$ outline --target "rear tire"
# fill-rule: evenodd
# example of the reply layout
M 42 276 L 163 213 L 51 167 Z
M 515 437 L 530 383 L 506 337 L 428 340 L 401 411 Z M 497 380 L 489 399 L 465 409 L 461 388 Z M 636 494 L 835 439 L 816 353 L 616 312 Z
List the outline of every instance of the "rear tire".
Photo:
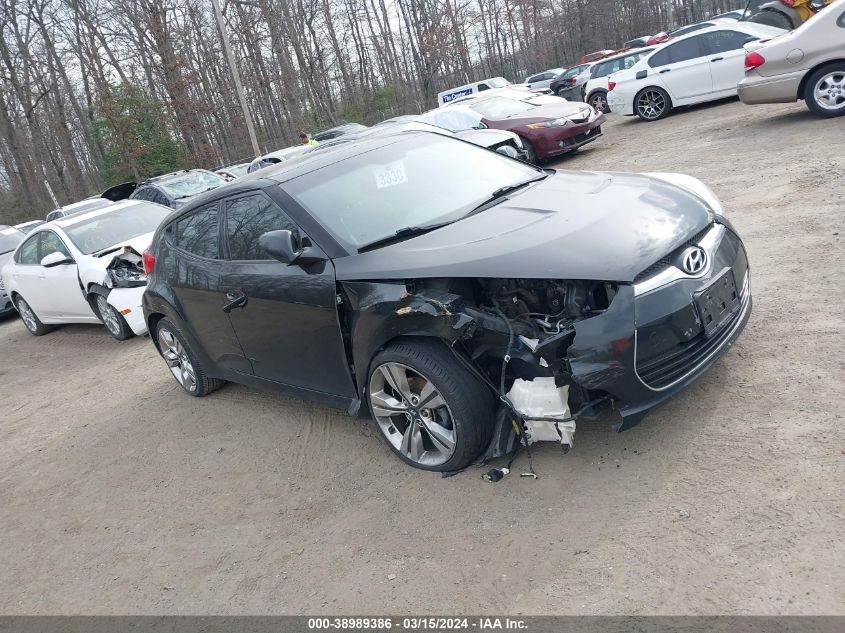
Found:
M 391 344 L 373 359 L 368 380 L 367 396 L 371 413 L 386 443 L 405 463 L 420 469 L 436 471 L 455 471 L 470 465 L 489 444 L 494 424 L 494 400 L 487 387 L 460 363 L 441 340 L 419 337 L 412 340 L 402 340 Z
M 588 99 L 588 103 L 596 110 L 603 113 L 608 113 L 610 110 L 607 100 L 607 93 L 603 91 L 599 90 L 592 93 L 591 94 Z
M 811 74 L 806 80 L 803 97 L 808 108 L 816 115 L 826 118 L 831 118 L 845 115 L 845 62 L 835 62 L 821 67 Z
M 162 319 L 158 322 L 155 332 L 150 334 L 156 336 L 160 353 L 177 382 L 189 395 L 196 397 L 202 397 L 220 388 L 226 381 L 208 376 L 184 336 L 174 324 L 167 319 Z
M 43 324 L 23 297 L 19 296 L 15 298 L 15 306 L 24 324 L 33 336 L 41 336 L 48 333 L 55 327 Z
M 672 109 L 671 99 L 666 91 L 660 88 L 652 86 L 642 90 L 634 97 L 634 109 L 638 117 L 642 120 L 648 122 L 656 121 L 667 116 Z

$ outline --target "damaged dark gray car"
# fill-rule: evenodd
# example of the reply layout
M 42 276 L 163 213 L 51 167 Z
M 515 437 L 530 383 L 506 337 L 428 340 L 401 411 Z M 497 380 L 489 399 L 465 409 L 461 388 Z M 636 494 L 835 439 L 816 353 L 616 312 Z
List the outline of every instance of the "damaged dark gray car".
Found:
M 572 445 L 576 422 L 610 412 L 619 431 L 638 423 L 645 413 L 694 381 L 730 347 L 745 326 L 752 305 L 746 251 L 714 195 L 699 180 L 676 174 L 635 174 L 542 170 L 453 138 L 416 131 L 371 139 L 312 154 L 212 191 L 167 219 L 143 259 L 149 279 L 143 305 L 151 337 L 180 386 L 199 397 L 230 381 L 291 392 L 373 417 L 391 449 L 411 466 L 449 472 L 539 441 L 557 441 L 565 451 Z

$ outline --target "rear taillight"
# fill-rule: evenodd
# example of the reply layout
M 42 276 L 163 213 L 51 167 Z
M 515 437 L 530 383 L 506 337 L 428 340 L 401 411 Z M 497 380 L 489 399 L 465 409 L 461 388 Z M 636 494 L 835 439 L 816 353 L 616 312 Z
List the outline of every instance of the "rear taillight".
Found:
M 615 89 L 616 83 L 615 81 L 608 81 L 608 90 L 611 91 Z
M 572 85 L 575 85 L 577 83 L 577 79 L 576 77 L 572 77 L 571 80 L 570 79 Z
M 142 257 L 142 262 L 144 271 L 146 275 L 150 275 L 154 268 L 155 264 L 155 258 L 150 248 L 148 248 L 143 252 Z
M 747 52 L 745 58 L 745 62 L 744 64 L 746 72 L 757 68 L 764 64 L 765 60 L 759 53 L 755 52 Z

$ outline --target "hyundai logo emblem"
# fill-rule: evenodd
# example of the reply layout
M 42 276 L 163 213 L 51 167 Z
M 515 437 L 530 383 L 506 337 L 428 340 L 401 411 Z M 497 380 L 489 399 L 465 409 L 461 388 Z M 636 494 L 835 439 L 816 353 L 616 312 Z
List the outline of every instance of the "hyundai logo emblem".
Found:
M 693 246 L 684 251 L 682 258 L 682 267 L 685 272 L 691 275 L 697 274 L 703 271 L 707 265 L 707 254 L 705 250 L 699 246 Z

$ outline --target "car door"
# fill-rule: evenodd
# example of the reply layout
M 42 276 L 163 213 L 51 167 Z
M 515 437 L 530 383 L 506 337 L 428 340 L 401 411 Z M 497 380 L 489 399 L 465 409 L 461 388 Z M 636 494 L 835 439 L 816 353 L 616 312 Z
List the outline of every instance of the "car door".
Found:
M 165 240 L 169 247 L 168 257 L 176 261 L 160 268 L 168 273 L 167 283 L 171 287 L 184 315 L 186 324 L 211 360 L 222 368 L 244 373 L 251 374 L 251 366 L 245 357 L 227 315 L 223 310 L 228 301 L 221 285 L 223 267 L 222 248 L 220 236 L 221 215 L 218 202 L 212 202 L 196 209 L 170 223 L 165 230 Z
M 230 321 L 256 376 L 276 382 L 335 395 L 354 396 L 355 392 L 339 320 L 334 267 L 329 260 L 304 267 L 284 264 L 270 257 L 258 245 L 259 236 L 271 230 L 290 230 L 300 242 L 309 239 L 280 207 L 263 192 L 255 191 L 225 200 L 225 231 L 228 257 L 223 272 L 223 288 L 232 302 L 240 301 L 240 305 L 229 312 Z
M 679 41 L 655 53 L 649 61 L 649 65 L 654 69 L 649 74 L 656 73 L 659 80 L 667 90 L 675 104 L 688 103 L 712 92 L 713 86 L 710 69 L 710 64 L 702 36 L 694 36 Z
M 736 94 L 738 83 L 745 77 L 744 66 L 745 53 L 744 45 L 757 38 L 751 35 L 730 29 L 711 31 L 703 35 L 709 53 L 708 57 L 713 85 L 713 93 Z
M 97 319 L 83 293 L 78 274 L 78 268 L 68 248 L 57 234 L 51 230 L 43 230 L 30 237 L 23 245 L 19 254 L 19 264 L 15 268 L 14 276 L 22 295 L 39 317 L 51 320 L 93 320 Z M 40 265 L 41 259 L 57 251 L 73 262 L 50 267 Z

